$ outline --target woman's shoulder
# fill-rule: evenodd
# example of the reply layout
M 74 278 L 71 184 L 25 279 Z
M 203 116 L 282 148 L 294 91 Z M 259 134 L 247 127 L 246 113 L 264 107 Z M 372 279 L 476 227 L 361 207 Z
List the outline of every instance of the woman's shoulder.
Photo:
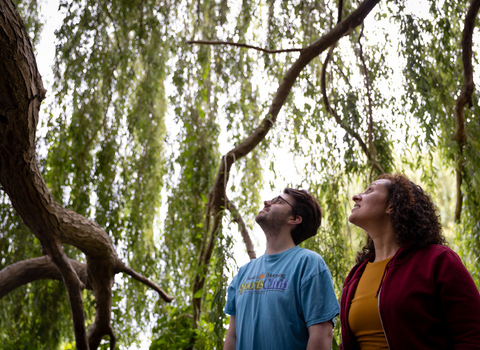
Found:
M 418 250 L 417 254 L 429 254 L 435 256 L 439 256 L 447 254 L 447 255 L 451 255 L 458 256 L 457 253 L 447 246 L 446 245 L 432 244 L 422 249 Z
M 432 244 L 422 249 L 417 250 L 414 255 L 423 260 L 427 259 L 431 260 L 448 262 L 449 263 L 455 263 L 463 265 L 463 263 L 457 253 L 449 247 L 445 245 Z

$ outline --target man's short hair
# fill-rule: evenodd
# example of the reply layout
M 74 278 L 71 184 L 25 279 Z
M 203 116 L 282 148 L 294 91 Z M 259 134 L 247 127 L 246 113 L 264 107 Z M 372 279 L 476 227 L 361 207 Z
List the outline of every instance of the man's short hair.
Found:
M 302 222 L 294 227 L 291 232 L 291 236 L 296 246 L 305 240 L 316 235 L 321 223 L 321 217 L 322 215 L 319 203 L 308 191 L 289 188 L 285 188 L 284 193 L 291 196 L 296 200 L 293 206 L 294 214 L 302 217 Z

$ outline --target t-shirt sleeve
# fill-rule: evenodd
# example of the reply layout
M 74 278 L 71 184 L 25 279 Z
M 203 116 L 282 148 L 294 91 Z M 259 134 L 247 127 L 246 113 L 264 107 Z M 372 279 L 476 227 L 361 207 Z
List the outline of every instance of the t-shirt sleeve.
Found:
M 227 292 L 227 301 L 224 309 L 224 313 L 234 317 L 236 313 L 235 302 L 237 278 L 237 274 L 232 280 L 232 281 L 229 286 Z
M 339 314 L 339 305 L 334 290 L 331 276 L 329 270 L 327 269 L 320 272 L 312 277 L 301 286 L 301 301 L 305 320 L 307 327 L 316 324 L 326 322 L 332 320 Z

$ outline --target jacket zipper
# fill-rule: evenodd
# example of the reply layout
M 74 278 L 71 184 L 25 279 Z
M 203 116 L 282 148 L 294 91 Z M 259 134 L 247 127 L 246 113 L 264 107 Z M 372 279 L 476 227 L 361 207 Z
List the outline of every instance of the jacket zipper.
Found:
M 380 288 L 378 292 L 378 310 L 379 316 L 381 323 L 383 331 L 384 332 L 387 345 L 388 349 L 392 349 L 391 348 L 389 344 L 388 338 L 386 333 L 385 330 L 384 324 L 381 316 L 380 307 L 380 299 L 381 291 L 383 286 L 380 286 Z

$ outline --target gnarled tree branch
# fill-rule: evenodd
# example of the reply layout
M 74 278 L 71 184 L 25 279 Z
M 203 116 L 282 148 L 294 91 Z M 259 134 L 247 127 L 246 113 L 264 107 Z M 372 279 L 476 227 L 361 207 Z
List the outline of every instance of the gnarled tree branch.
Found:
M 474 89 L 472 57 L 473 30 L 475 26 L 475 22 L 480 6 L 480 0 L 472 0 L 466 15 L 461 45 L 462 45 L 462 57 L 464 73 L 464 83 L 461 91 L 456 101 L 455 108 L 455 130 L 454 139 L 457 143 L 459 148 L 459 152 L 455 157 L 456 184 L 457 196 L 454 218 L 455 222 L 460 222 L 461 210 L 462 210 L 463 196 L 461 191 L 461 187 L 463 179 L 463 149 L 466 142 L 465 124 L 464 117 L 464 109 L 466 104 L 472 105 L 472 96 Z
M 79 214 L 60 206 L 50 193 L 42 177 L 35 156 L 35 136 L 40 105 L 45 96 L 45 90 L 35 60 L 34 53 L 23 23 L 10 0 L 0 0 L 0 182 L 4 191 L 9 197 L 13 207 L 23 221 L 40 241 L 43 250 L 51 259 L 66 286 L 72 315 L 77 350 L 96 349 L 104 335 L 110 335 L 111 347 L 115 347 L 115 338 L 111 325 L 112 288 L 118 257 L 110 237 L 99 225 Z M 96 300 L 96 308 L 95 319 L 87 335 L 84 318 L 82 290 L 86 285 L 93 290 Z M 83 266 L 80 275 L 76 263 L 66 257 L 62 244 L 70 244 L 81 250 L 86 256 L 86 281 Z M 54 278 L 59 278 L 49 267 L 49 274 Z M 8 281 L 10 288 L 21 282 Z M 15 267 L 23 268 L 21 264 Z
M 63 281 L 61 273 L 48 255 L 44 256 L 25 260 L 9 265 L 0 271 L 0 298 L 2 298 L 18 287 L 42 279 L 50 279 Z M 72 259 L 68 259 L 70 264 L 75 270 L 77 275 L 84 285 L 86 289 L 92 289 L 87 280 L 87 265 Z

